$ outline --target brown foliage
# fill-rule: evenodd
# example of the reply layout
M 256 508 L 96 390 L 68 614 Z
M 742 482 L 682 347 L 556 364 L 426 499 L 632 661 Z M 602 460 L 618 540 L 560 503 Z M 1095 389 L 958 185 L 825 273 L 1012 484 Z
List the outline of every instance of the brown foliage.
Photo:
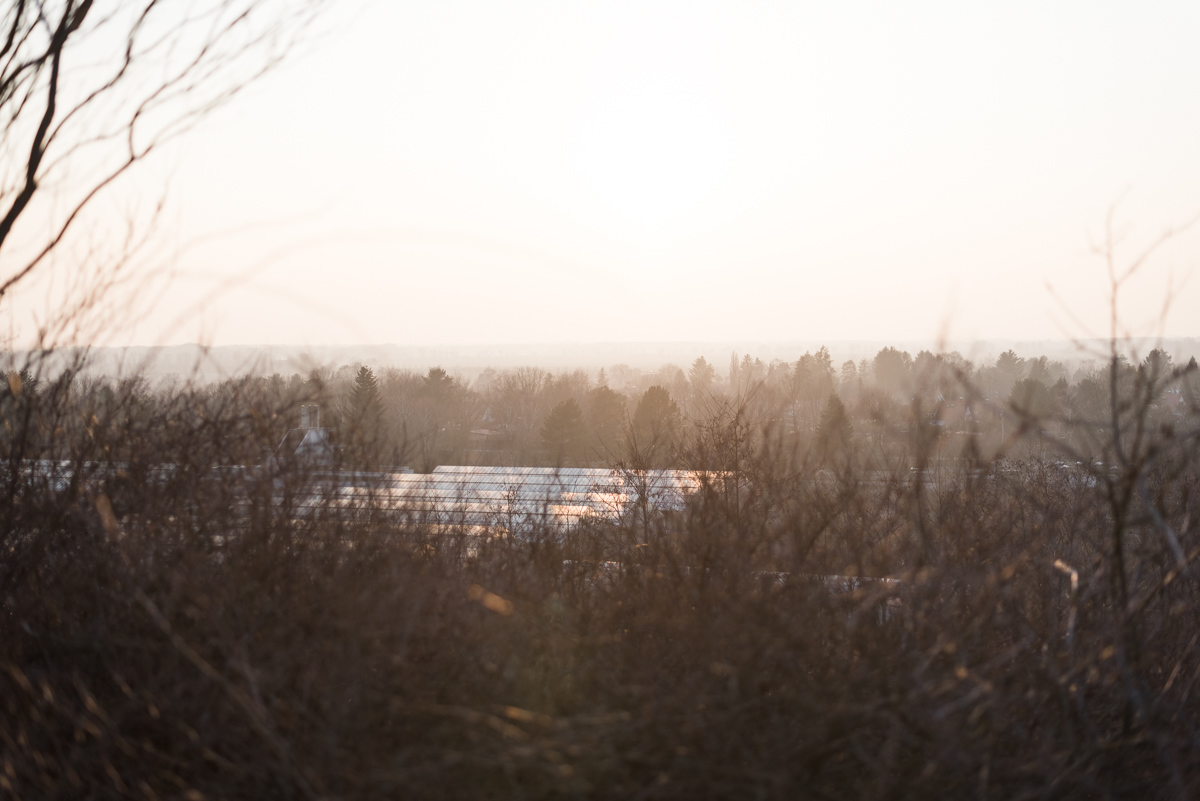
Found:
M 355 507 L 336 500 L 329 480 L 298 465 L 254 466 L 245 442 L 273 442 L 304 398 L 255 394 L 248 387 L 151 393 L 139 384 L 90 386 L 62 378 L 6 400 L 7 444 L 0 585 L 0 786 L 12 797 L 462 797 L 729 798 L 994 796 L 1064 798 L 1182 797 L 1198 791 L 1195 682 L 1200 666 L 1192 521 L 1199 515 L 1193 416 L 1153 435 L 1153 456 L 1119 467 L 942 458 L 923 429 L 909 435 L 910 461 L 883 462 L 864 444 L 845 470 L 830 471 L 797 440 L 763 434 L 685 510 L 620 525 L 595 524 L 490 540 L 471 530 L 414 526 L 368 497 Z M 900 583 L 822 579 L 838 574 L 898 578 Z M 720 450 L 715 426 L 705 453 Z

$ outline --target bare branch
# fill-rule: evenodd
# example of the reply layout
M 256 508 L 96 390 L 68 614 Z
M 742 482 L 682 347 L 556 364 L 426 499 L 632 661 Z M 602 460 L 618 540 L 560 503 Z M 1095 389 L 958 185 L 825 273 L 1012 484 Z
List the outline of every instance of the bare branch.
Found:
M 86 211 L 122 177 L 166 143 L 190 131 L 208 115 L 278 65 L 325 0 L 279 5 L 242 0 L 145 0 L 133 7 L 111 0 L 71 0 L 31 5 L 23 0 L 6 13 L 0 41 L 0 123 L 5 133 L 0 147 L 20 160 L 20 175 L 0 176 L 0 299 L 28 279 L 69 236 Z M 22 225 L 32 236 L 21 236 L 23 250 L 40 224 L 48 229 L 17 266 L 2 257 L 15 255 L 13 233 Z M 109 62 L 86 63 L 92 53 L 119 53 Z M 70 269 L 101 269 L 80 264 Z M 12 151 L 24 139 L 19 156 Z

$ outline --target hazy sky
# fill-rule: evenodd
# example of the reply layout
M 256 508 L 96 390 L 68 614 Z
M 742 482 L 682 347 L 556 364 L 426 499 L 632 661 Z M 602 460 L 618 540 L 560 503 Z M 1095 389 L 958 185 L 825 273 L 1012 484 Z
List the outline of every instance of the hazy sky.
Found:
M 673 340 L 899 340 L 937 337 L 1049 338 L 1081 333 L 1072 313 L 1103 335 L 1107 288 L 1103 260 L 1092 251 L 1111 206 L 1127 237 L 1124 258 L 1163 229 L 1200 211 L 1200 3 L 1037 2 L 977 3 L 638 2 L 381 2 L 336 2 L 308 51 L 221 112 L 155 169 L 170 180 L 171 208 L 165 226 L 180 277 L 132 338 L 140 343 L 468 343 Z M 1200 228 L 1163 250 L 1131 292 L 1126 316 L 1142 333 L 1152 330 L 1171 277 L 1179 285 L 1200 266 Z M 1200 275 L 1177 292 L 1167 335 L 1200 336 Z

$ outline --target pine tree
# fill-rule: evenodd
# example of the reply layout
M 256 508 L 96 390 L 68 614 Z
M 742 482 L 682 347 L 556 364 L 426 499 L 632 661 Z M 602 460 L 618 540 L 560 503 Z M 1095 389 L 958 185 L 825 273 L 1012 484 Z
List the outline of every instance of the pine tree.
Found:
M 541 430 L 541 437 L 544 445 L 556 465 L 570 465 L 582 463 L 587 443 L 587 428 L 582 409 L 572 397 L 555 406 L 547 416 Z
M 368 367 L 362 366 L 358 372 L 350 395 L 351 415 L 353 420 L 363 422 L 373 418 L 377 420 L 382 415 L 382 406 L 381 395 L 377 379 Z
M 633 415 L 628 446 L 632 460 L 638 468 L 653 468 L 669 466 L 677 449 L 681 426 L 681 414 L 677 405 L 665 388 L 655 385 L 646 390 L 639 402 Z
M 853 436 L 853 428 L 844 405 L 836 393 L 831 393 L 821 413 L 820 420 L 817 430 L 817 440 L 818 446 L 824 456 L 830 457 L 840 453 L 847 453 Z
M 358 462 L 366 464 L 378 461 L 383 411 L 381 395 L 377 379 L 368 367 L 362 365 L 356 376 L 349 400 L 349 424 L 350 446 L 353 459 Z
M 706 397 L 711 391 L 716 379 L 716 370 L 701 356 L 693 362 L 689 371 L 689 382 L 692 393 L 696 397 Z
M 587 397 L 587 411 L 586 420 L 592 436 L 592 445 L 599 454 L 606 457 L 615 458 L 625 431 L 628 417 L 628 410 L 626 398 L 606 386 L 602 385 L 592 390 Z

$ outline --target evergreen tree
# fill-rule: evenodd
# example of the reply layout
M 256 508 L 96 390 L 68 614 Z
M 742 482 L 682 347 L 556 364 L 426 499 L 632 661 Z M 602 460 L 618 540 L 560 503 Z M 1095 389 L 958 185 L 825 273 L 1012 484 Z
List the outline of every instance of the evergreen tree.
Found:
M 378 463 L 383 444 L 381 441 L 383 408 L 378 380 L 367 366 L 361 366 L 357 374 L 350 394 L 348 421 L 351 457 L 353 461 L 364 464 Z
M 1015 381 L 1008 399 L 1008 405 L 1019 414 L 1034 418 L 1044 418 L 1053 411 L 1054 404 L 1051 392 L 1043 382 L 1034 378 L 1028 378 Z
M 555 406 L 547 416 L 541 430 L 542 441 L 555 465 L 578 465 L 584 462 L 587 443 L 587 428 L 582 410 L 574 398 L 568 398 Z
M 429 370 L 427 375 L 423 380 L 423 391 L 429 396 L 439 399 L 445 399 L 454 388 L 455 381 L 443 368 L 434 367 Z
M 361 424 L 372 420 L 377 421 L 382 414 L 382 406 L 381 395 L 377 379 L 368 367 L 362 366 L 357 373 L 350 397 L 351 418 Z
M 1200 368 L 1194 355 L 1184 367 L 1182 373 L 1183 379 L 1181 383 L 1185 399 L 1193 409 L 1200 409 Z
M 634 465 L 639 468 L 666 467 L 672 461 L 679 439 L 681 424 L 681 415 L 677 405 L 665 388 L 655 385 L 646 390 L 635 409 L 629 439 L 629 452 Z
M 701 355 L 692 364 L 689 373 L 689 381 L 693 392 L 699 395 L 703 395 L 710 392 L 716 378 L 716 371 Z
M 835 455 L 848 453 L 853 434 L 853 428 L 843 403 L 836 393 L 830 393 L 822 411 L 817 430 L 817 442 L 822 454 L 828 458 Z
M 889 346 L 880 350 L 875 357 L 873 363 L 873 371 L 877 385 L 895 399 L 907 401 L 911 398 L 913 392 L 912 375 L 912 359 L 909 353 Z
M 1142 383 L 1155 400 L 1160 399 L 1175 375 L 1175 367 L 1172 357 L 1164 351 L 1156 348 L 1150 352 L 1139 366 L 1138 371 Z
M 614 461 L 627 423 L 628 409 L 626 398 L 608 387 L 601 385 L 589 392 L 587 398 L 587 421 L 593 440 L 593 445 L 602 458 Z
M 821 407 L 821 401 L 834 390 L 834 373 L 832 360 L 826 347 L 821 347 L 816 354 L 807 352 L 796 362 L 792 374 L 792 389 L 796 400 L 800 402 L 807 425 L 811 426 Z
M 1024 377 L 1026 370 L 1026 361 L 1010 349 L 999 355 L 991 372 L 992 378 L 991 392 L 995 398 L 1001 398 L 1012 392 L 1017 382 Z

